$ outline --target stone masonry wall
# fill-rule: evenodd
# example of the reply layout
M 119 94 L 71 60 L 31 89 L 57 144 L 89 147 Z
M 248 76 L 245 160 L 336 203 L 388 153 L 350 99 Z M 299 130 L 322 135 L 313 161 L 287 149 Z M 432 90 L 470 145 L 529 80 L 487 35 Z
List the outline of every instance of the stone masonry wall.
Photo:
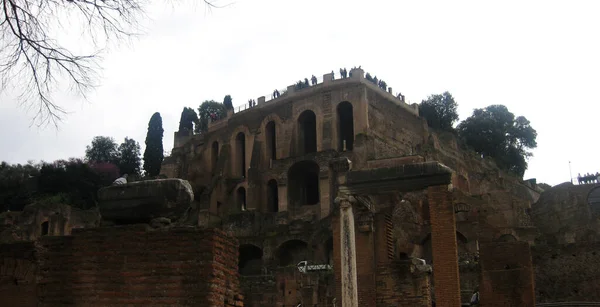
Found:
M 243 306 L 243 298 L 239 293 L 237 240 L 218 230 L 199 230 L 195 228 L 180 228 L 150 231 L 145 224 L 120 227 L 85 229 L 75 231 L 73 236 L 55 237 L 44 237 L 40 242 L 39 252 L 40 274 L 38 285 L 39 306 L 228 306 Z
M 33 242 L 21 242 L 17 243 L 0 245 L 0 305 L 5 306 L 33 307 L 38 306 L 37 303 L 35 279 L 37 272 L 36 250 Z
M 538 303 L 573 301 L 600 301 L 600 257 L 600 243 L 588 244 L 578 244 L 560 245 L 552 247 L 544 246 L 537 246 L 532 248 L 533 258 L 535 270 L 535 284 L 536 298 Z

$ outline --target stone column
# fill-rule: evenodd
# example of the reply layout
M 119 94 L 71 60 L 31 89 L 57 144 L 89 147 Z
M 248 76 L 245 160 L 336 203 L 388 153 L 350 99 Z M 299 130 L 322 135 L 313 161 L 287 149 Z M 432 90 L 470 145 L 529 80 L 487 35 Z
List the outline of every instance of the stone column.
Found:
M 428 186 L 427 194 L 428 193 L 431 227 L 431 237 L 432 247 L 436 305 L 438 306 L 457 307 L 461 306 L 459 274 L 457 248 L 455 220 L 451 192 L 451 185 Z
M 334 243 L 337 247 L 338 252 L 335 252 L 336 249 L 334 245 L 334 259 L 339 260 L 334 262 L 334 269 L 339 277 L 340 290 L 339 295 L 342 307 L 358 307 L 358 303 L 356 253 L 354 216 L 351 202 L 355 199 L 351 197 L 336 198 L 336 203 L 339 204 L 339 213 L 337 217 L 338 221 L 333 225 L 338 229 L 334 229 Z

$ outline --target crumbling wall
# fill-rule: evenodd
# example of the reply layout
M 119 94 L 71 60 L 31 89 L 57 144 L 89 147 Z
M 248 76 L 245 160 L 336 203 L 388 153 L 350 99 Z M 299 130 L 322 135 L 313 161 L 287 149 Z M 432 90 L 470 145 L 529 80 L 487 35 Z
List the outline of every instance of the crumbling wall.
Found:
M 38 272 L 36 247 L 33 242 L 21 242 L 10 244 L 0 244 L 0 305 L 5 306 L 33 307 L 38 306 L 38 302 L 36 294 L 36 276 Z
M 119 227 L 87 229 L 75 231 L 72 236 L 56 237 L 44 237 L 40 242 L 40 276 L 38 284 L 38 294 L 40 306 L 225 306 L 242 306 L 243 297 L 239 293 L 239 284 L 237 268 L 237 240 L 215 229 L 201 230 L 192 227 L 150 231 L 145 224 Z
M 591 301 L 596 302 L 600 300 L 600 259 L 600 243 L 595 243 L 591 244 L 574 244 L 550 246 L 536 246 L 532 248 L 535 271 L 535 282 L 536 298 L 538 303 L 553 302 L 578 301 Z
M 377 306 L 403 306 L 426 307 L 431 306 L 430 272 L 419 270 L 411 260 L 401 260 L 388 264 L 378 266 L 376 275 L 377 287 L 376 292 L 377 302 Z

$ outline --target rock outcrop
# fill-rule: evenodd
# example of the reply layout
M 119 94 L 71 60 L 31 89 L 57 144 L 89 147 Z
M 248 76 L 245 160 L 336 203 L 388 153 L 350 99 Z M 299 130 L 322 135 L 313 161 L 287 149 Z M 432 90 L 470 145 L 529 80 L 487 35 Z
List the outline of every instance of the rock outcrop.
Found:
M 152 180 L 129 183 L 122 185 L 106 187 L 99 190 L 98 194 L 99 202 L 99 209 L 104 221 L 111 221 L 119 224 L 142 223 L 148 223 L 152 220 L 158 218 L 167 218 L 173 221 L 178 220 L 185 212 L 189 207 L 194 198 L 194 194 L 188 181 L 180 179 L 160 179 L 156 180 Z

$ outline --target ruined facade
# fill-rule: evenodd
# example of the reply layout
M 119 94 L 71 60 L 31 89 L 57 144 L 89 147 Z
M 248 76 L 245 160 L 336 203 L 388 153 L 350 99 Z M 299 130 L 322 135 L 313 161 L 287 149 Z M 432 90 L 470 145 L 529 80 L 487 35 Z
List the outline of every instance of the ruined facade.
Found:
M 341 306 L 341 302 L 354 302 L 361 306 L 399 304 L 409 306 L 429 306 L 434 299 L 444 306 L 454 306 L 468 300 L 473 291 L 481 282 L 491 284 L 502 277 L 496 273 L 482 274 L 480 245 L 492 250 L 498 243 L 514 251 L 522 249 L 522 242 L 534 244 L 536 233 L 530 218 L 531 204 L 539 199 L 540 191 L 533 182 L 521 180 L 501 171 L 488 159 L 483 159 L 464 147 L 453 134 L 432 131 L 418 114 L 417 105 L 409 105 L 366 80 L 362 69 L 353 69 L 349 78 L 334 80 L 331 74 L 323 75 L 323 82 L 300 90 L 291 85 L 280 97 L 269 100 L 260 96 L 256 106 L 237 113 L 229 112 L 225 118 L 211 122 L 206 133 L 195 135 L 180 131 L 175 133 L 175 143 L 170 157 L 165 158 L 161 172 L 168 177 L 188 179 L 194 191 L 195 199 L 185 223 L 202 227 L 219 227 L 239 239 L 239 269 L 246 306 L 297 306 Z M 533 284 L 526 281 L 532 269 L 526 255 L 519 264 L 522 288 L 511 302 L 530 302 L 534 301 Z M 317 265 L 331 265 L 303 271 L 297 267 L 302 261 Z M 507 293 L 517 293 L 512 289 L 502 289 Z M 487 263 L 494 263 L 494 252 Z

